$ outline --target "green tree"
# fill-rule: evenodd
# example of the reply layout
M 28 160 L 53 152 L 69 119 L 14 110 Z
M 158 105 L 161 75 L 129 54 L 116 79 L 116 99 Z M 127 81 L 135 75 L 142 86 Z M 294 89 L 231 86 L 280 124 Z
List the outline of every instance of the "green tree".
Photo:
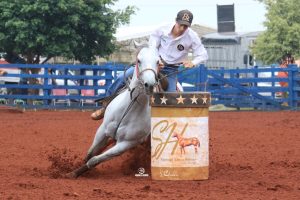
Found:
M 263 25 L 267 28 L 263 33 L 259 35 L 252 49 L 253 53 L 257 59 L 262 61 L 267 64 L 273 63 L 277 61 L 284 55 L 287 53 L 291 53 L 295 57 L 300 57 L 300 6 L 299 0 L 258 0 L 266 5 L 267 14 L 266 12 L 266 20 Z
M 115 48 L 114 43 L 115 39 L 113 35 L 116 31 L 116 28 L 122 24 L 128 23 L 131 15 L 135 13 L 135 7 L 129 6 L 122 10 L 112 10 L 112 7 L 117 0 L 0 0 L 0 52 L 5 52 L 9 55 L 21 55 L 25 59 L 27 63 L 39 63 L 41 57 L 47 57 L 48 59 L 55 56 L 62 56 L 68 58 L 74 58 L 84 63 L 91 63 L 95 55 L 104 56 L 111 54 Z

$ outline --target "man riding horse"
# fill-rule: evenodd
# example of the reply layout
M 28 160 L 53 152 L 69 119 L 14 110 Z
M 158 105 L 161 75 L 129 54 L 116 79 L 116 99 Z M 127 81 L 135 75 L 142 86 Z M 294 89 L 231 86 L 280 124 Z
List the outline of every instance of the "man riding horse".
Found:
M 199 35 L 190 28 L 193 19 L 193 15 L 190 11 L 186 10 L 182 10 L 177 14 L 175 26 L 174 24 L 162 27 L 153 32 L 150 36 L 149 43 L 155 42 L 159 53 L 160 59 L 159 64 L 161 68 L 160 73 L 166 76 L 168 81 L 168 85 L 166 89 L 167 92 L 176 92 L 177 77 L 177 73 L 179 65 L 182 65 L 187 68 L 191 68 L 201 63 L 205 62 L 208 58 L 207 52 L 204 47 L 200 40 Z M 95 120 L 99 120 L 103 118 L 107 105 L 118 93 L 117 91 L 125 85 L 125 78 L 131 77 L 134 71 L 133 66 L 126 71 L 124 79 L 124 74 L 118 77 L 116 81 L 109 87 L 106 94 L 107 98 L 103 102 L 103 107 L 99 110 L 92 113 L 91 118 Z M 187 57 L 190 50 L 192 50 L 194 59 L 188 62 Z

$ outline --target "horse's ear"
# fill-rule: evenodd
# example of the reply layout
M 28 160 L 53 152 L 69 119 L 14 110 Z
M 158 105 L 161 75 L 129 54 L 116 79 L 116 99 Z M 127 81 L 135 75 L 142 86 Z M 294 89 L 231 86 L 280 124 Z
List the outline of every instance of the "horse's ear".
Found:
M 146 43 L 140 43 L 134 40 L 133 41 L 135 48 L 139 49 L 145 47 L 149 45 Z
M 134 40 L 133 39 L 134 46 L 135 48 L 139 48 L 141 45 L 141 44 Z

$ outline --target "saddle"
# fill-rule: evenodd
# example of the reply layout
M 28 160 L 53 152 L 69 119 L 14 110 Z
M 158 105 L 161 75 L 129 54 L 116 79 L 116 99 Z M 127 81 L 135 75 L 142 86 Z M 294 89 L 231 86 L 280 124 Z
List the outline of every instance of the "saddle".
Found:
M 97 102 L 103 106 L 106 107 L 114 98 L 120 94 L 125 90 L 126 90 L 127 87 L 125 86 L 123 87 L 113 94 L 109 96 L 99 99 L 96 99 L 95 102 Z
M 158 73 L 159 84 L 159 88 L 160 86 L 162 91 L 166 91 L 168 87 L 169 83 L 168 82 L 167 76 L 166 78 L 162 73 Z

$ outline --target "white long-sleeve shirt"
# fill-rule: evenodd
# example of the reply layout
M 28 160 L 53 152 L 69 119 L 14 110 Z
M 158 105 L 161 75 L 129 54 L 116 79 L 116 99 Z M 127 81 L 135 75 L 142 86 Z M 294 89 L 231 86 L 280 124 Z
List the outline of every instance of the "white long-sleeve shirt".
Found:
M 180 63 L 186 60 L 188 56 L 189 50 L 192 49 L 193 57 L 192 63 L 195 65 L 206 62 L 208 58 L 207 52 L 200 40 L 196 32 L 189 28 L 180 36 L 174 39 L 171 33 L 174 24 L 170 25 L 164 26 L 156 30 L 150 35 L 149 44 L 153 44 L 155 43 L 161 57 L 166 63 L 171 64 L 175 64 Z

